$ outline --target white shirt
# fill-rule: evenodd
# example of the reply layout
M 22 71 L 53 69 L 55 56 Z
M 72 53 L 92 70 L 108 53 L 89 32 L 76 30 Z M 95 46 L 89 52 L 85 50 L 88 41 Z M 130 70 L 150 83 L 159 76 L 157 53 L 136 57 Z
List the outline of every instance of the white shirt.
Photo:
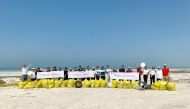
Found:
M 113 69 L 106 69 L 106 70 L 108 73 L 113 71 L 111 70 Z
M 156 73 L 156 77 L 159 79 L 163 79 L 163 74 L 162 70 L 158 70 Z
M 149 70 L 147 69 L 146 71 L 144 68 L 143 73 L 143 75 L 148 75 L 149 74 Z
M 28 71 L 28 70 L 31 65 L 27 66 L 25 69 L 23 66 L 22 71 L 22 75 L 27 75 Z
M 150 75 L 155 75 L 156 73 L 156 71 L 155 70 L 151 70 L 150 73 Z

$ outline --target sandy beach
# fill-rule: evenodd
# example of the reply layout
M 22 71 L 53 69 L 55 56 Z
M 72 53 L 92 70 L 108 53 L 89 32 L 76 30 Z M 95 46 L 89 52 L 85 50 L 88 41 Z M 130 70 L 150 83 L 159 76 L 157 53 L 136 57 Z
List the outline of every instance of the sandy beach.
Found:
M 186 72 L 187 73 L 171 73 L 172 78 L 177 84 L 177 91 L 157 91 L 149 90 L 141 91 L 134 89 L 123 89 L 101 88 L 82 88 L 78 89 L 74 88 L 64 88 L 42 89 L 19 89 L 16 87 L 6 87 L 0 88 L 0 94 L 1 98 L 0 103 L 1 109 L 41 109 L 45 108 L 48 109 L 122 109 L 126 108 L 131 109 L 140 109 L 144 108 L 149 109 L 167 109 L 171 108 L 174 109 L 190 109 L 190 96 L 189 92 L 190 88 L 190 73 Z

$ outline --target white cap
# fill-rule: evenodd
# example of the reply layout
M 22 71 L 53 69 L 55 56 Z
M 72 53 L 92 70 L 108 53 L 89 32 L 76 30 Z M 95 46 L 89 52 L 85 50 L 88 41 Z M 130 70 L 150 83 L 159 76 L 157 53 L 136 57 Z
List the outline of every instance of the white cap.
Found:
M 161 69 L 161 67 L 158 67 L 158 69 Z

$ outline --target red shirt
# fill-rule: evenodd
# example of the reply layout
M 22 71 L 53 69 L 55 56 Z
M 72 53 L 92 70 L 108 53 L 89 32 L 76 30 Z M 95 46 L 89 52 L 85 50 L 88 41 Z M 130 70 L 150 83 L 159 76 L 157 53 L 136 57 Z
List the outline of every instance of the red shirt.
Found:
M 141 74 L 144 72 L 140 69 L 137 69 L 137 71 L 140 75 Z
M 129 73 L 134 72 L 130 69 L 129 69 L 125 72 Z
M 162 71 L 163 72 L 163 76 L 168 76 L 169 74 L 169 68 L 163 68 Z

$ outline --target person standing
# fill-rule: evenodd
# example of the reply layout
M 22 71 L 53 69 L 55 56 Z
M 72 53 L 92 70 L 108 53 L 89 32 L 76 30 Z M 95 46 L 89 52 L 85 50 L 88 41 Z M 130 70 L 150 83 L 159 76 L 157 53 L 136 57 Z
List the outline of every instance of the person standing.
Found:
M 114 66 L 112 69 L 112 72 L 117 72 L 117 70 Z
M 155 76 L 156 72 L 155 67 L 152 67 L 151 71 L 150 72 L 150 84 L 156 83 L 155 82 Z
M 42 72 L 40 68 L 36 68 L 38 69 L 32 74 L 31 75 L 31 81 L 33 81 L 37 80 L 37 74 L 38 72 Z
M 165 63 L 163 70 L 162 68 L 163 76 L 163 80 L 169 82 L 169 75 L 170 71 L 166 64 Z
M 105 77 L 106 75 L 106 80 L 110 80 L 110 76 L 109 76 L 112 71 L 112 68 L 111 70 L 110 65 L 107 65 L 106 69 L 106 73 Z
M 27 78 L 28 70 L 31 66 L 31 64 L 27 66 L 25 65 L 24 64 L 21 70 L 22 70 L 22 81 L 27 81 Z
M 82 69 L 81 65 L 79 65 L 78 71 L 83 71 L 83 67 Z
M 163 73 L 160 67 L 159 66 L 157 72 L 156 70 L 156 75 L 157 81 L 159 81 L 163 79 Z
M 48 66 L 46 72 L 51 72 L 50 66 L 49 68 Z
M 145 66 L 145 69 L 143 71 L 143 78 L 145 83 L 147 84 L 148 79 L 149 71 L 147 66 Z
M 139 82 L 141 82 L 141 76 L 143 73 L 142 69 L 140 68 L 142 67 L 138 67 L 137 70 L 137 71 L 139 74 Z
M 52 71 L 57 71 L 57 67 L 53 67 Z
M 126 72 L 128 73 L 132 73 L 133 71 L 129 66 Z
M 68 80 L 68 69 L 69 68 L 65 67 L 64 72 L 64 80 Z
M 119 72 L 125 72 L 125 68 L 123 64 L 119 70 Z

